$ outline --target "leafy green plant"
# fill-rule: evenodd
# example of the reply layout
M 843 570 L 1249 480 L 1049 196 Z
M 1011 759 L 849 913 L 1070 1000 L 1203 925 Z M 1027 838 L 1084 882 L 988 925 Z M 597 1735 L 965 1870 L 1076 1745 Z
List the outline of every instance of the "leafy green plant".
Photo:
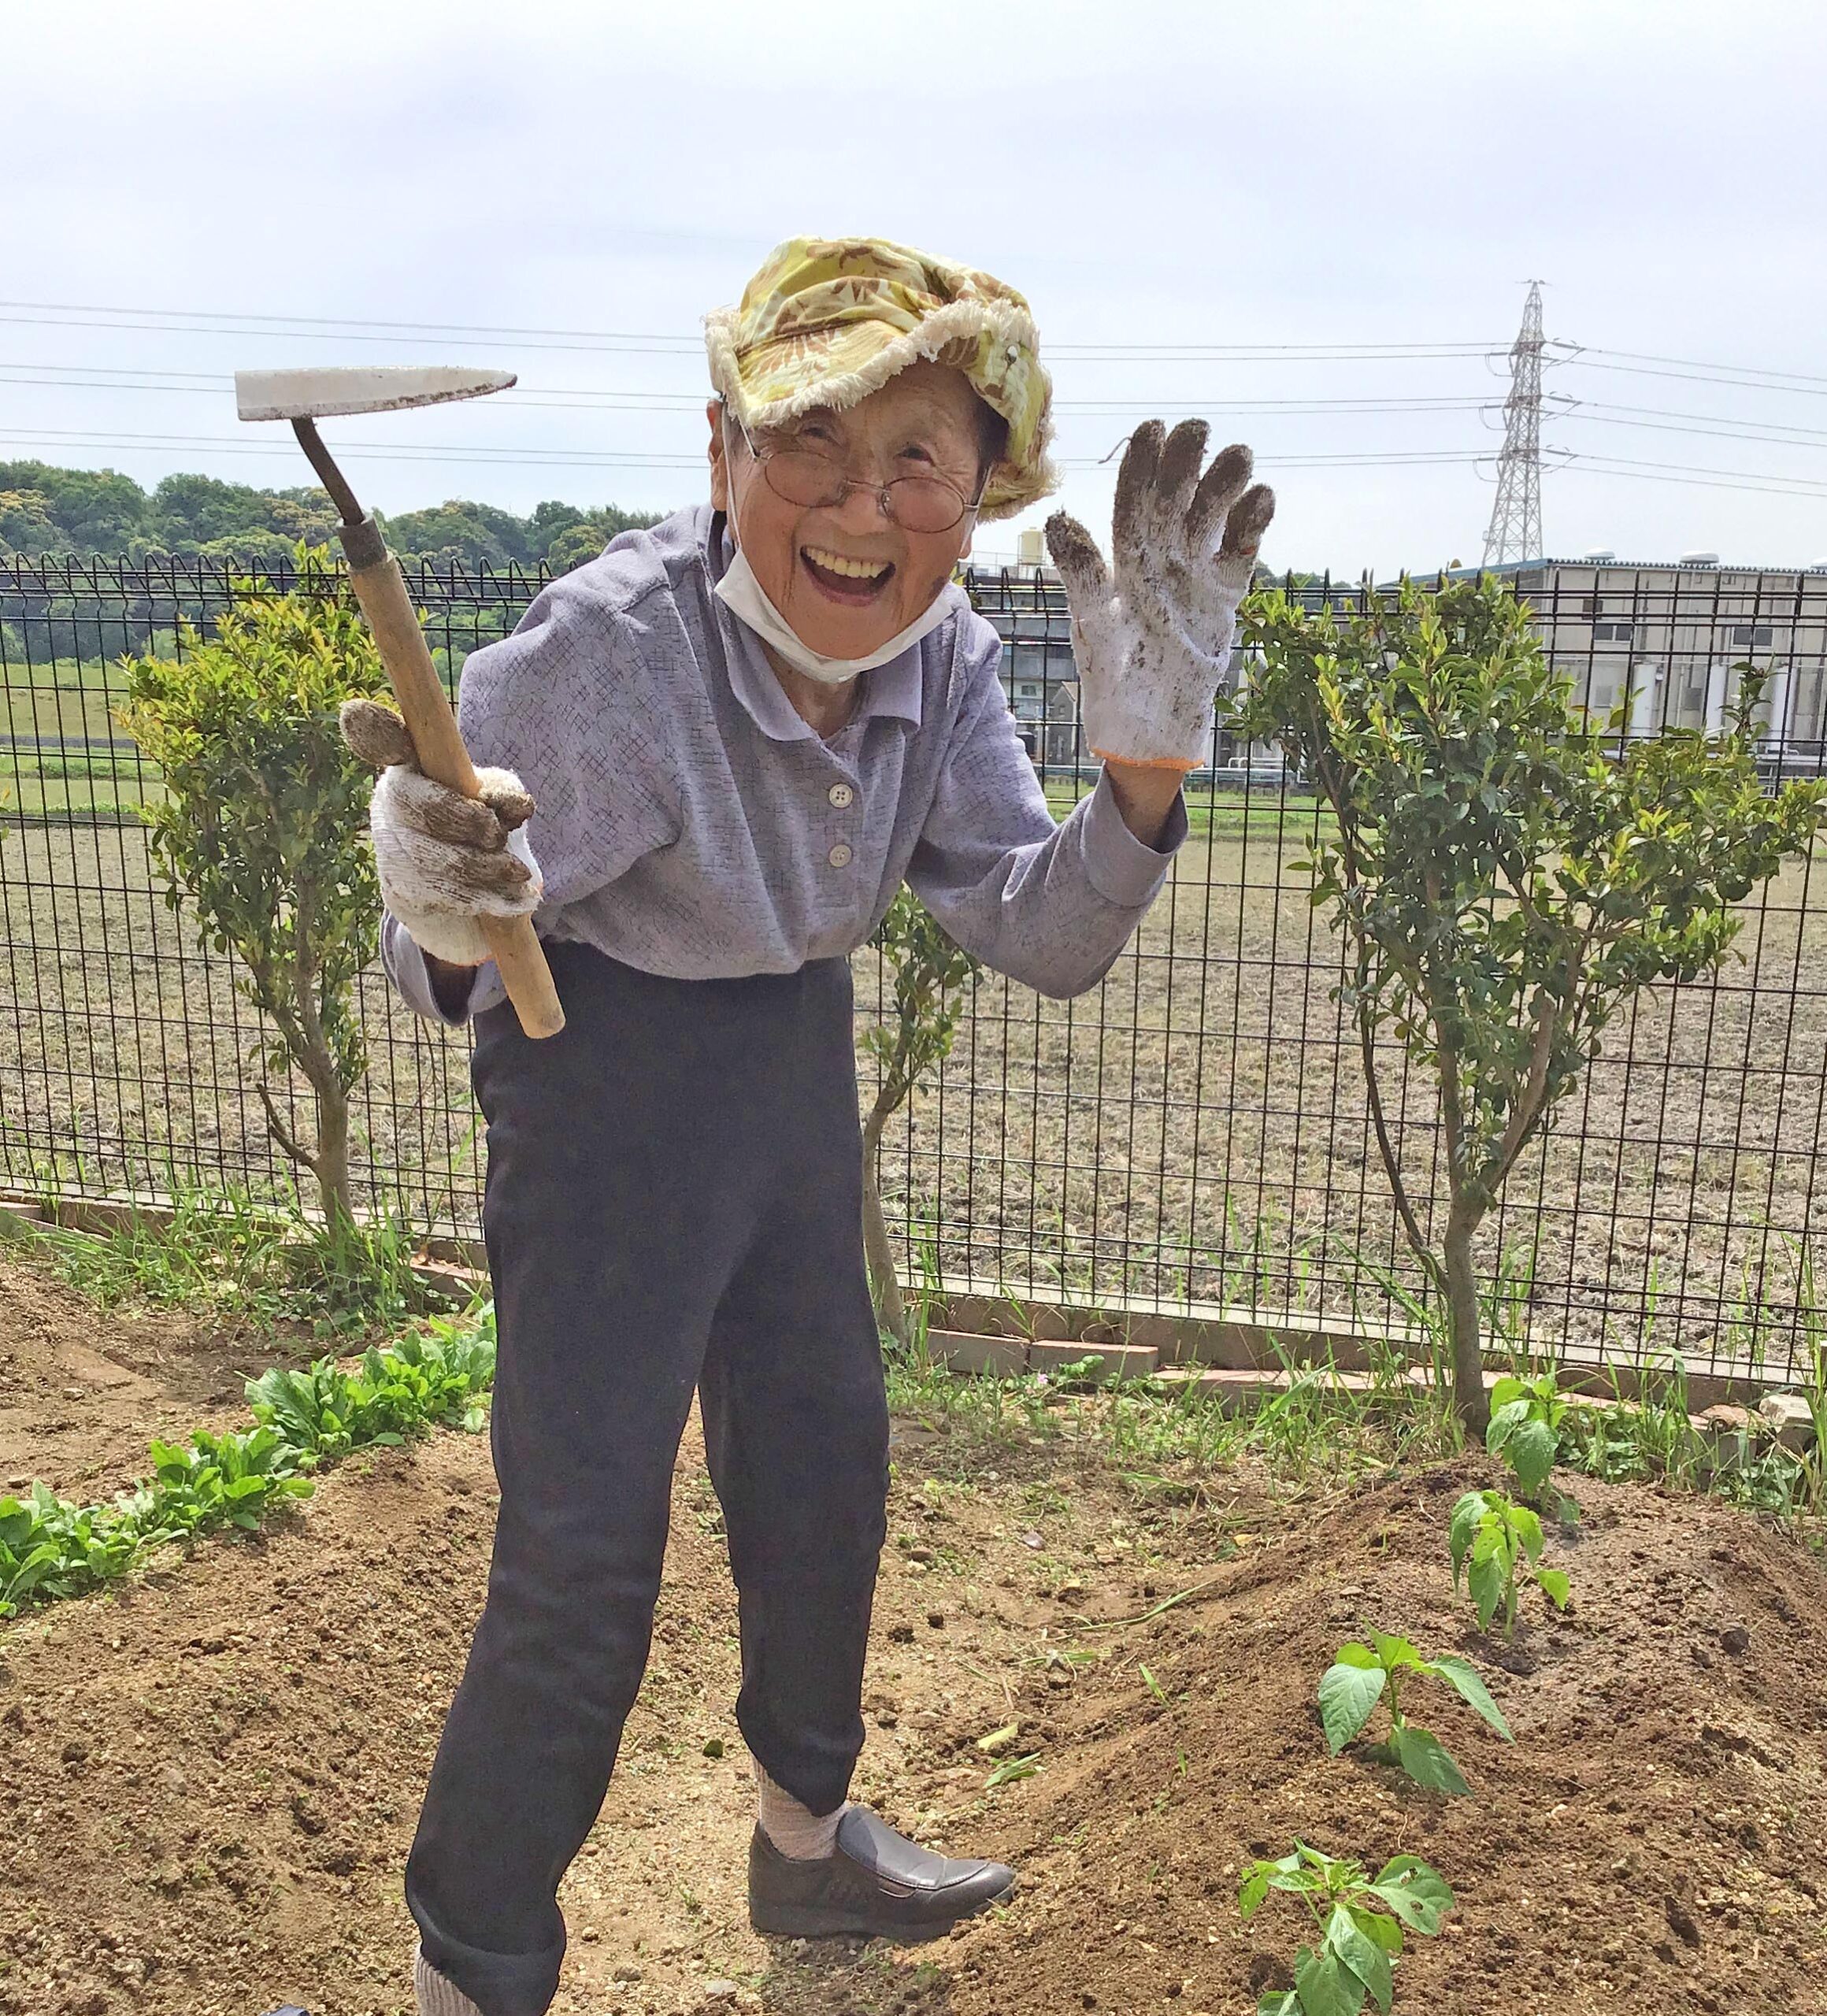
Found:
M 309 1496 L 315 1487 L 298 1471 L 312 1466 L 309 1454 L 284 1441 L 270 1429 L 261 1427 L 249 1432 L 194 1431 L 187 1448 L 155 1440 L 150 1446 L 154 1477 L 122 1501 L 128 1518 L 137 1526 L 142 1549 L 228 1524 L 247 1530 L 258 1529 L 268 1510 L 287 1498 Z
M 310 1459 L 266 1429 L 247 1433 L 194 1433 L 188 1448 L 154 1440 L 150 1447 L 154 1474 L 107 1506 L 80 1506 L 61 1499 L 39 1481 L 24 1499 L 0 1497 L 0 1616 L 13 1614 L 29 1597 L 41 1601 L 81 1595 L 125 1575 L 143 1555 L 157 1547 L 228 1523 L 252 1530 L 279 1502 L 311 1495 L 313 1486 L 300 1472 Z
M 1316 823 L 1307 869 L 1347 947 L 1347 972 L 1336 994 L 1356 1023 L 1373 1135 L 1405 1235 L 1447 1317 L 1455 1405 L 1470 1429 L 1488 1427 L 1474 1243 L 1510 1173 L 1595 1057 L 1607 1027 L 1646 986 L 1694 980 L 1719 967 L 1743 921 L 1731 907 L 1812 842 L 1827 820 L 1827 781 L 1764 789 L 1756 761 L 1762 674 L 1745 665 L 1725 732 L 1628 739 L 1595 728 L 1572 705 L 1572 684 L 1546 655 L 1525 603 L 1493 578 L 1482 576 L 1430 590 L 1406 581 L 1392 595 L 1367 591 L 1361 609 L 1310 609 L 1280 590 L 1256 594 L 1244 606 L 1241 641 L 1258 662 L 1249 687 L 1225 706 L 1228 726 L 1247 739 L 1276 743 L 1335 816 Z M 1401 1105 L 1411 1069 L 1431 1084 L 1440 1125 L 1447 1207 L 1425 1231 L 1410 1188 L 1422 1177 L 1401 1143 Z
M 888 1119 L 909 1099 L 922 1077 L 950 1054 L 963 1002 L 984 971 L 980 962 L 956 944 L 910 889 L 899 890 L 871 940 L 891 976 L 894 999 L 892 1019 L 865 1029 L 862 1042 L 880 1069 L 880 1084 L 863 1127 L 863 1234 L 878 1321 L 904 1351 L 910 1345 L 910 1330 L 892 1241 L 888 1232 L 880 1192 L 880 1146 Z
M 1566 1521 L 1577 1519 L 1578 1506 L 1568 1495 L 1550 1490 L 1550 1474 L 1560 1455 L 1563 1422 L 1571 1410 L 1551 1369 L 1529 1379 L 1509 1375 L 1495 1380 L 1490 1394 L 1491 1418 L 1485 1437 L 1488 1451 L 1499 1456 L 1510 1466 L 1525 1499 L 1540 1504 L 1546 1492 L 1551 1499 L 1551 1510 Z
M 1413 1855 L 1395 1856 L 1372 1880 L 1355 1861 L 1332 1858 L 1299 1841 L 1293 1853 L 1280 1859 L 1254 1861 L 1243 1870 L 1239 1889 L 1239 1911 L 1247 1922 L 1273 1892 L 1295 1897 L 1309 1914 L 1317 1936 L 1314 1944 L 1299 1947 L 1293 1967 L 1294 1988 L 1268 1993 L 1258 2003 L 1258 2016 L 1357 2016 L 1368 1999 L 1386 2013 L 1392 2006 L 1394 1966 L 1404 1949 L 1404 1930 L 1435 1936 L 1455 1903 L 1450 1886 L 1427 1862 Z
M 347 1374 L 324 1358 L 304 1373 L 269 1373 L 247 1387 L 258 1424 L 251 1431 L 193 1433 L 186 1446 L 155 1440 L 151 1445 L 152 1474 L 108 1506 L 78 1506 L 37 1482 L 24 1498 L 0 1497 L 0 1618 L 14 1614 L 27 1603 L 85 1594 L 124 1576 L 152 1549 L 228 1525 L 252 1531 L 280 1503 L 311 1495 L 310 1471 L 361 1446 L 397 1443 L 439 1421 L 458 1421 L 472 1431 L 485 1419 L 481 1399 L 494 1380 L 495 1345 L 492 1306 L 461 1318 L 432 1321 L 424 1336 L 409 1333 L 386 1350 L 365 1353 L 358 1373 Z
M 433 1325 L 430 1344 L 409 1332 L 386 1351 L 369 1348 L 354 1373 L 343 1370 L 333 1358 L 321 1358 L 302 1372 L 275 1366 L 249 1384 L 247 1392 L 256 1420 L 284 1436 L 290 1444 L 317 1456 L 335 1458 L 361 1445 L 391 1446 L 427 1432 L 435 1423 L 461 1418 L 469 1428 L 481 1425 L 480 1395 L 493 1383 L 494 1339 L 483 1331 L 447 1322 Z
M 34 1595 L 41 1601 L 80 1594 L 126 1571 L 139 1545 L 138 1536 L 112 1508 L 79 1506 L 59 1498 L 41 1482 L 35 1484 L 26 1498 L 0 1497 L 0 1618 L 15 1614 Z
M 263 1069 L 258 1087 L 272 1136 L 295 1166 L 315 1177 L 326 1220 L 334 1228 L 353 1224 L 349 1155 L 350 1094 L 367 1067 L 355 982 L 372 956 L 380 903 L 372 856 L 361 842 L 370 776 L 343 743 L 337 720 L 340 702 L 354 694 L 378 698 L 389 690 L 376 650 L 325 548 L 298 546 L 298 587 L 281 595 L 257 578 L 236 580 L 235 606 L 218 617 L 213 639 L 180 621 L 177 654 L 130 662 L 121 722 L 165 776 L 165 793 L 144 810 L 169 908 L 190 907 L 201 943 L 239 958 L 240 987 L 275 1032 L 254 1053 Z M 316 1110 L 315 1142 L 307 1147 L 282 1115 L 266 1077 L 296 1068 L 309 1084 Z
M 1402 1708 L 1402 1688 L 1410 1676 L 1436 1679 L 1448 1685 L 1506 1741 L 1512 1740 L 1507 1725 L 1479 1674 L 1467 1662 L 1450 1655 L 1426 1661 L 1407 1639 L 1372 1632 L 1369 1647 L 1354 1640 L 1343 1645 L 1318 1686 L 1318 1707 L 1330 1751 L 1336 1756 L 1364 1729 L 1380 1700 L 1388 1707 L 1390 1725 L 1388 1738 L 1362 1753 L 1374 1761 L 1394 1765 L 1423 1788 L 1455 1796 L 1468 1796 L 1470 1791 L 1458 1765 L 1436 1736 L 1408 1720 Z
M 1449 1543 L 1456 1590 L 1464 1577 L 1475 1606 L 1480 1629 L 1488 1632 L 1498 1610 L 1503 1612 L 1503 1635 L 1506 1640 L 1513 1636 L 1521 1582 L 1525 1573 L 1558 1609 L 1565 1609 L 1571 1592 L 1569 1578 L 1562 1571 L 1539 1567 L 1544 1540 L 1538 1514 L 1493 1489 L 1468 1492 L 1458 1502 L 1451 1517 Z

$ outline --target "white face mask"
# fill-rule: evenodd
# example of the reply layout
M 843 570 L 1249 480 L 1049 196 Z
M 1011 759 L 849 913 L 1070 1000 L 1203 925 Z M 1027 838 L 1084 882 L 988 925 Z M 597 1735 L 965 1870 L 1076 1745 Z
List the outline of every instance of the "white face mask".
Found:
M 898 657 L 940 625 L 954 613 L 955 598 L 943 590 L 921 614 L 872 654 L 854 660 L 832 658 L 813 650 L 796 634 L 766 596 L 739 547 L 713 592 L 731 611 L 787 662 L 808 677 L 821 683 L 836 685 Z

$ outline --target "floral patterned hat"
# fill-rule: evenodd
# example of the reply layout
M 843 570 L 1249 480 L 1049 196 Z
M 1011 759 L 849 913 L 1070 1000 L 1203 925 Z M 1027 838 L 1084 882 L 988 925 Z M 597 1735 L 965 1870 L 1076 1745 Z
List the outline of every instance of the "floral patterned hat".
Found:
M 799 238 L 778 246 L 747 284 L 736 307 L 712 310 L 705 321 L 712 384 L 745 429 L 780 424 L 816 406 L 840 410 L 858 402 L 918 358 L 958 369 L 1008 426 L 1007 449 L 988 476 L 980 519 L 1004 518 L 1051 493 L 1058 479 L 1046 451 L 1052 439 L 1051 377 L 1040 362 L 1036 330 L 1025 297 L 991 276 L 883 239 Z

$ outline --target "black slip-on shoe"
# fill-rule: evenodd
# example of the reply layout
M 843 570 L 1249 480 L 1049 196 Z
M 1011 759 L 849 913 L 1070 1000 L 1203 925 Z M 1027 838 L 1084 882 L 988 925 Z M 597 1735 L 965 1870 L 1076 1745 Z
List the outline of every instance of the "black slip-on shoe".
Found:
M 757 1931 L 782 1936 L 879 1937 L 915 1941 L 942 1936 L 952 1925 L 1008 1896 L 1015 1885 L 1014 1870 L 990 1860 L 956 1860 L 934 1853 L 903 1837 L 866 1808 L 852 1805 L 839 1822 L 835 1851 L 828 1858 L 806 1861 L 782 1855 L 758 1825 L 750 1839 L 749 1883 L 750 1923 Z

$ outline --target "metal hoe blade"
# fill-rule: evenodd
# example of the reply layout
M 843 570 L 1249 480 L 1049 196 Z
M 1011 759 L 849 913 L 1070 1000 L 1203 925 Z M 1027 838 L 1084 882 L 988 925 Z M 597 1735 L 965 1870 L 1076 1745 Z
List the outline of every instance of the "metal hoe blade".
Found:
M 387 411 L 472 398 L 511 387 L 517 380 L 511 372 L 450 366 L 330 368 L 240 371 L 235 373 L 238 413 L 242 421 L 298 420 Z

